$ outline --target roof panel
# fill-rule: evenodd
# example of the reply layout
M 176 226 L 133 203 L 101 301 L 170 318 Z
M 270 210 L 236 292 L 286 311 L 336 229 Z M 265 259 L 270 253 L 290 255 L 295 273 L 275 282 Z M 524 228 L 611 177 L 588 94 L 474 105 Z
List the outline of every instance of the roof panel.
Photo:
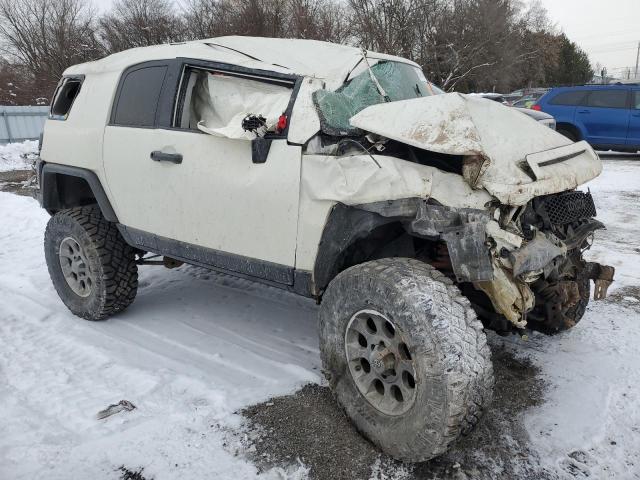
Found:
M 65 73 L 69 74 L 121 70 L 143 61 L 184 57 L 227 63 L 256 69 L 308 76 L 331 80 L 343 81 L 354 66 L 360 61 L 361 53 L 359 48 L 314 40 L 255 37 L 227 36 L 188 42 L 137 48 L 117 53 L 97 61 L 70 67 Z M 413 62 L 402 58 L 369 51 L 370 58 L 394 60 L 417 65 Z

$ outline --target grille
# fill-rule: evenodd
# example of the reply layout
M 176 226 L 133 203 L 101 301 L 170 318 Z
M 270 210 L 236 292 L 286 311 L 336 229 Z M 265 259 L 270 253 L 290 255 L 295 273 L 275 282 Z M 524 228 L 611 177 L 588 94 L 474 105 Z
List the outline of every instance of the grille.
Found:
M 596 216 L 596 209 L 590 192 L 585 193 L 578 191 L 573 191 L 545 197 L 542 207 L 551 224 L 562 225 L 574 222 L 581 219 L 588 218 Z

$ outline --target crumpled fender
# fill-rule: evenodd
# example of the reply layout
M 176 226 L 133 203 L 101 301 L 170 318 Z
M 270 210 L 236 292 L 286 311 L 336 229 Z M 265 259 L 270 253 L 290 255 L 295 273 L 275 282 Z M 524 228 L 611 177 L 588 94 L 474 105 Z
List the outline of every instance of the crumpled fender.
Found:
M 481 208 L 492 199 L 486 191 L 472 189 L 460 175 L 444 172 L 434 167 L 419 164 L 389 156 L 365 154 L 339 157 L 324 155 L 304 155 L 302 163 L 302 187 L 308 197 L 315 201 L 332 201 L 350 205 L 355 205 L 381 201 L 390 201 L 408 198 L 432 198 L 446 205 L 461 208 Z

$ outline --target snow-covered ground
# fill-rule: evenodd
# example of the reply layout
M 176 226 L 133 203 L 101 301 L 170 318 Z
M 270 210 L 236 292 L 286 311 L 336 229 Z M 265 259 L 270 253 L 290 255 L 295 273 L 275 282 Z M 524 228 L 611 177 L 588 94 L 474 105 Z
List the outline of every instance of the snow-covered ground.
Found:
M 587 258 L 616 266 L 616 281 L 608 291 L 617 302 L 591 302 L 583 321 L 575 329 L 550 339 L 537 334 L 525 348 L 542 368 L 550 385 L 546 403 L 526 417 L 525 423 L 534 447 L 542 461 L 564 478 L 640 479 L 640 160 L 606 160 L 603 174 L 588 185 L 594 195 L 599 219 L 607 225 L 607 231 L 598 231 L 594 245 Z
M 254 478 L 258 470 L 236 453 L 225 430 L 240 424 L 235 410 L 278 394 L 291 393 L 304 383 L 320 381 L 314 303 L 278 290 L 187 266 L 174 270 L 142 267 L 138 298 L 126 312 L 105 322 L 86 322 L 71 315 L 59 300 L 51 284 L 44 261 L 42 238 L 48 215 L 31 199 L 0 192 L 0 475 L 0 479 L 118 479 L 117 467 L 142 468 L 149 479 Z M 548 469 L 562 478 L 629 479 L 640 477 L 640 236 L 640 161 L 605 161 L 605 174 L 591 184 L 600 216 L 610 229 L 598 233 L 591 257 L 617 266 L 617 281 L 611 291 L 620 302 L 592 303 L 584 319 L 574 330 L 555 337 L 533 335 L 526 343 L 516 338 L 506 339 L 513 349 L 528 355 L 540 366 L 549 385 L 546 404 L 528 413 L 524 420 L 534 450 Z M 98 411 L 125 398 L 138 408 L 99 421 L 94 417 Z M 283 478 L 284 473 L 273 469 L 260 478 Z M 286 478 L 305 476 L 301 467 Z
M 34 156 L 38 151 L 38 141 L 26 141 L 21 143 L 12 143 L 4 145 L 0 145 L 0 172 L 13 170 L 30 169 L 33 162 Z
M 0 393 L 0 479 L 118 479 L 115 469 L 124 464 L 133 470 L 142 465 L 149 479 L 255 478 L 257 471 L 252 465 L 234 456 L 234 448 L 222 448 L 226 436 L 223 427 L 233 427 L 240 419 L 233 411 L 271 396 L 290 392 L 305 383 L 320 381 L 314 304 L 278 290 L 189 267 L 171 271 L 154 267 L 141 269 L 141 286 L 135 303 L 126 313 L 101 324 L 83 321 L 71 315 L 60 301 L 49 280 L 42 248 L 42 236 L 48 217 L 35 200 L 0 192 Z M 123 399 L 131 401 L 137 409 L 98 421 L 95 413 Z M 282 478 L 278 472 L 273 471 L 265 478 Z

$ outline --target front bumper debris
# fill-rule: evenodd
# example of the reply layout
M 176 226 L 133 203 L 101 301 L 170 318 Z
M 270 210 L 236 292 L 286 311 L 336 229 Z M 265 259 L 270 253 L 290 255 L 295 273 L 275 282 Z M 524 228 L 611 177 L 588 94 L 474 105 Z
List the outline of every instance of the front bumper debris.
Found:
M 612 282 L 615 274 L 615 268 L 611 266 L 603 265 L 593 262 L 588 262 L 586 265 L 586 269 L 587 278 L 594 280 L 594 290 L 593 299 L 597 301 L 606 298 L 608 289 Z

